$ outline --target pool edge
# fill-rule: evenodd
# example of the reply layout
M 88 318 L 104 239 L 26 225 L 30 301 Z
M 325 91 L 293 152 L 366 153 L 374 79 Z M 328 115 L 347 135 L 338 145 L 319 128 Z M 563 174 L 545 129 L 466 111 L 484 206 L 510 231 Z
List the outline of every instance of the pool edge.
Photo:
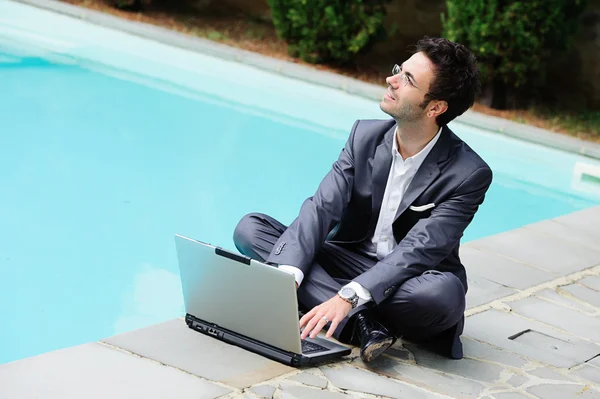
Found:
M 147 23 L 129 20 L 109 14 L 56 0 L 6 0 L 28 5 L 84 20 L 104 27 L 116 29 L 141 37 L 188 50 L 199 52 L 230 61 L 244 62 L 248 65 L 288 77 L 324 86 L 372 100 L 380 101 L 385 85 L 375 85 L 326 71 L 321 71 L 309 66 L 297 64 L 219 43 L 206 39 L 192 36 Z M 457 118 L 456 122 L 476 127 L 484 130 L 552 148 L 561 150 L 600 160 L 600 144 L 557 133 L 544 129 L 469 110 L 464 114 Z

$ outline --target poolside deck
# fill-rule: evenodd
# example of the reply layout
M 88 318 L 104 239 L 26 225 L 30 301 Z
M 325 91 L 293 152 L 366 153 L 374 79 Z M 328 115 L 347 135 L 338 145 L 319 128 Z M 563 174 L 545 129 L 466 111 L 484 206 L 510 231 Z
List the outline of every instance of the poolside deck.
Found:
M 336 362 L 312 368 L 294 369 L 193 332 L 179 319 L 81 346 L 65 349 L 6 364 L 0 366 L 0 398 L 163 398 L 319 398 L 328 399 L 388 397 L 395 398 L 484 398 L 488 399 L 545 398 L 600 398 L 600 228 L 600 206 L 468 243 L 463 248 L 462 253 L 470 278 L 467 317 L 464 336 L 465 358 L 459 361 L 442 358 L 418 346 L 399 342 L 372 365 L 363 364 L 356 350 L 348 357 Z
M 600 225 L 600 206 L 468 243 L 461 252 L 470 277 L 464 341 L 465 358 L 457 361 L 439 357 L 415 345 L 399 342 L 371 366 L 363 365 L 356 350 L 346 359 L 314 368 L 294 369 L 193 332 L 179 319 L 92 343 L 0 365 L 0 398 L 171 398 L 368 398 L 381 397 L 404 398 L 483 398 L 487 399 L 546 398 L 600 398 Z M 225 58 L 238 60 L 288 76 L 334 87 L 366 97 L 380 96 L 380 88 L 295 65 L 280 66 L 283 62 L 156 28 L 146 26 L 47 0 L 19 0 L 26 3 L 171 44 Z M 505 134 L 600 159 L 600 146 L 492 117 L 469 112 L 460 121 Z

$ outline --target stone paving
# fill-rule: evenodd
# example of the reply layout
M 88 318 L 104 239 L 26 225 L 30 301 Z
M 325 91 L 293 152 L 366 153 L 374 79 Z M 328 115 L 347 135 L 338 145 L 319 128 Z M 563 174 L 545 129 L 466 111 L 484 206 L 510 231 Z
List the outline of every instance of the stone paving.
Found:
M 465 358 L 459 361 L 442 358 L 415 344 L 401 340 L 371 365 L 363 364 L 355 347 L 351 355 L 338 361 L 304 369 L 291 368 L 191 331 L 180 318 L 103 340 L 0 365 L 0 399 L 53 398 L 271 398 L 470 398 L 493 399 L 542 398 L 571 398 L 600 399 L 600 227 L 600 206 L 468 243 L 462 248 L 461 255 L 469 273 L 465 334 L 463 338 Z M 137 35 L 223 58 L 235 60 L 296 78 L 337 88 L 369 98 L 381 96 L 381 88 L 339 76 L 190 37 L 49 0 L 19 0 L 25 3 Z M 465 123 L 600 159 L 600 146 L 470 111 L 460 118 Z
M 571 398 L 600 399 L 600 228 L 600 206 L 465 244 L 462 253 L 469 275 L 470 286 L 464 338 L 465 359 L 451 360 L 437 355 L 418 345 L 401 340 L 372 364 L 366 365 L 360 360 L 357 347 L 348 357 L 316 367 L 295 369 L 191 331 L 181 318 L 84 345 L 0 365 L 0 398 L 116 398 L 277 398 L 338 399 L 349 398 L 470 398 L 493 399 L 542 398 Z

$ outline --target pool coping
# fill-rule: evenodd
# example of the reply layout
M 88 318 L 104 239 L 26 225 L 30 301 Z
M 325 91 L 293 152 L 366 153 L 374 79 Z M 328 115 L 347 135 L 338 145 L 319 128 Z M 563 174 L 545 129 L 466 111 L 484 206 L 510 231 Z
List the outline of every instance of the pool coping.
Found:
M 227 60 L 239 62 L 288 77 L 324 86 L 372 100 L 381 100 L 384 87 L 330 72 L 318 70 L 307 65 L 302 65 L 245 50 L 167 29 L 162 27 L 142 22 L 125 19 L 116 16 L 55 0 L 8 0 L 37 7 L 90 22 L 104 27 L 116 29 L 141 37 L 188 50 L 194 51 Z M 553 132 L 539 128 L 469 110 L 455 121 L 495 133 L 600 160 L 600 144 Z
M 132 397 L 159 398 L 168 397 L 217 399 L 295 398 L 371 398 L 412 397 L 424 399 L 493 397 L 550 397 L 543 393 L 558 389 L 560 397 L 573 397 L 584 394 L 590 399 L 600 394 L 600 329 L 600 249 L 597 245 L 600 234 L 594 227 L 600 220 L 600 205 L 467 243 L 463 247 L 468 262 L 469 278 L 465 330 L 461 339 L 465 348 L 465 359 L 452 360 L 434 353 L 423 346 L 401 339 L 376 362 L 366 365 L 360 360 L 358 347 L 352 347 L 352 353 L 344 358 L 308 367 L 293 368 L 190 330 L 180 317 L 92 342 L 51 351 L 0 365 L 0 396 L 27 398 L 47 397 L 50 393 L 66 399 L 82 397 L 92 391 L 96 397 L 127 398 Z M 514 339 L 529 333 L 544 336 L 554 345 L 531 345 Z

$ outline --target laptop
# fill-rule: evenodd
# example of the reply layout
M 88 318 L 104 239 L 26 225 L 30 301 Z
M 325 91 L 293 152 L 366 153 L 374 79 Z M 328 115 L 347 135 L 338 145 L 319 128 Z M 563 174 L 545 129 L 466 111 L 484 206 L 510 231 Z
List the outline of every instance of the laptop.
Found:
M 310 365 L 335 359 L 350 354 L 351 349 L 320 337 L 301 340 L 300 335 L 297 300 L 294 275 L 248 257 L 187 237 L 176 235 L 175 239 L 186 315 L 185 319 L 189 328 L 220 340 L 294 367 Z

